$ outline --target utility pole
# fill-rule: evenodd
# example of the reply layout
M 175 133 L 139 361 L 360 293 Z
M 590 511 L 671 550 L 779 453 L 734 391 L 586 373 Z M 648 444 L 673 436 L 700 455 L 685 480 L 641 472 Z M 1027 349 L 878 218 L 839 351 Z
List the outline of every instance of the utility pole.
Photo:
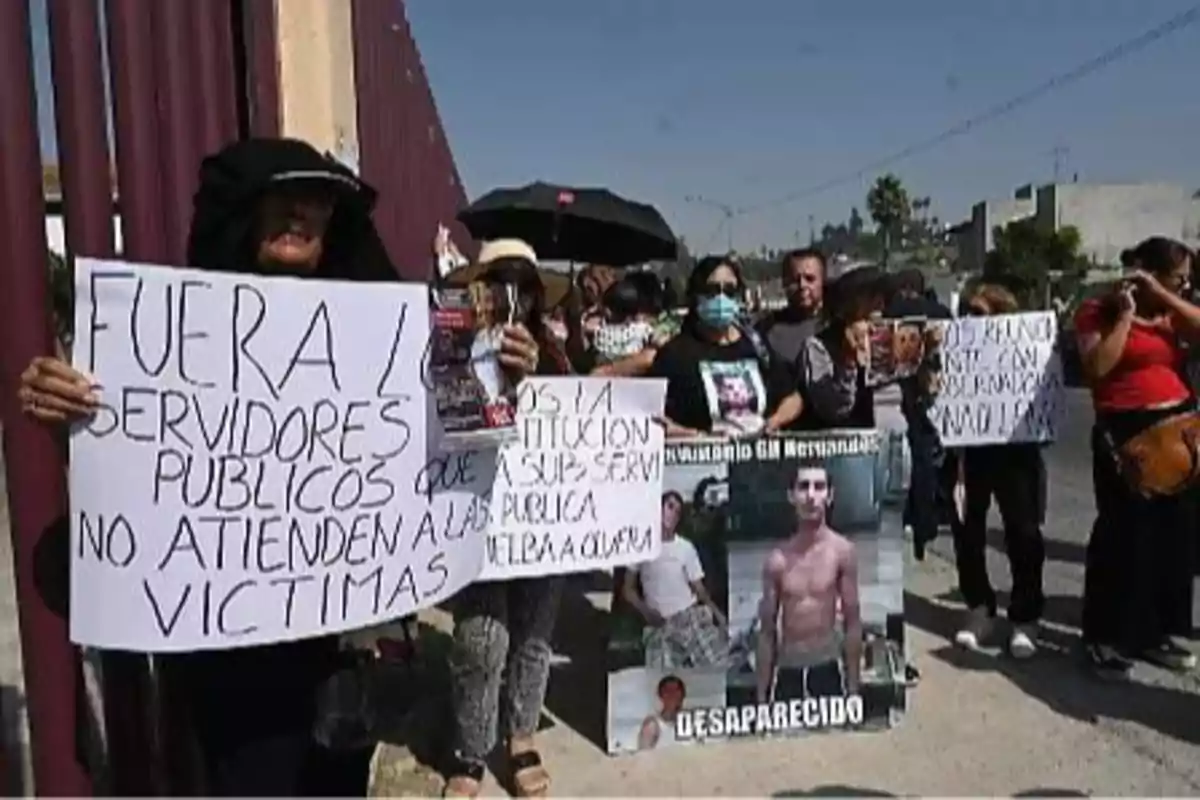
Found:
M 1062 182 L 1066 164 L 1070 151 L 1069 147 L 1061 144 L 1056 144 L 1050 152 L 1053 159 L 1053 182 L 1056 184 Z
M 727 252 L 733 252 L 734 238 L 734 219 L 741 214 L 742 210 L 727 204 L 714 201 L 702 196 L 690 195 L 684 198 L 686 202 L 709 207 L 719 211 L 723 216 L 727 234 Z
M 808 216 L 809 238 L 809 246 L 815 246 L 816 242 L 815 217 L 811 212 Z

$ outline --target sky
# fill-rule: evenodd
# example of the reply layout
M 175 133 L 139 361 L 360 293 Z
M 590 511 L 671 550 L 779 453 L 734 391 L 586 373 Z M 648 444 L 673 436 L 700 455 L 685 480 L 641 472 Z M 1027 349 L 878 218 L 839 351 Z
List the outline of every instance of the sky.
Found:
M 656 206 L 695 252 L 725 249 L 728 233 L 721 211 L 691 197 L 734 208 L 767 206 L 733 218 L 733 246 L 743 249 L 807 243 L 810 225 L 844 221 L 853 205 L 865 211 L 865 194 L 877 172 L 857 175 L 865 166 L 943 131 L 1153 28 L 1195 4 L 1173 0 L 682 0 L 407 0 L 407 11 L 464 184 L 472 198 L 494 187 L 540 181 L 600 186 Z M 975 201 L 1010 196 L 1020 184 L 1051 182 L 1056 174 L 1086 182 L 1169 181 L 1200 189 L 1200 50 L 1197 23 L 951 141 L 890 166 L 914 196 L 931 196 L 933 214 L 950 223 L 966 219 Z M 49 117 L 44 0 L 32 0 L 43 124 Z M 770 201 L 792 194 L 806 195 L 788 204 Z

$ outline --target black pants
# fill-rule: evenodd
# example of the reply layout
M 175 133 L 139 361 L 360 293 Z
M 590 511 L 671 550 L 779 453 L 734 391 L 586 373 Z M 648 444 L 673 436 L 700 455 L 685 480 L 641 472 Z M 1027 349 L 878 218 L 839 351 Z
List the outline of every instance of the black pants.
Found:
M 955 526 L 955 551 L 960 590 L 970 608 L 986 607 L 993 616 L 997 608 L 996 594 L 989 579 L 986 560 L 987 538 L 987 516 L 994 496 L 1002 518 L 1005 544 L 1012 577 L 1012 593 L 1008 611 L 1009 620 L 1018 624 L 1030 623 L 1040 619 L 1044 609 L 1043 569 L 1045 560 L 1045 547 L 1041 525 L 1046 504 L 1043 462 L 1039 446 L 1031 444 L 1011 444 L 967 448 L 962 452 L 965 493 L 965 513 L 961 525 Z
M 336 635 L 282 644 L 232 650 L 195 653 L 169 657 L 169 671 L 180 684 L 204 762 L 206 790 L 212 796 L 273 796 L 277 797 L 365 795 L 369 756 L 365 760 L 355 754 L 339 755 L 318 746 L 313 737 L 319 688 L 342 664 Z
M 1087 548 L 1083 616 L 1083 638 L 1090 644 L 1105 644 L 1133 653 L 1159 645 L 1167 636 L 1190 636 L 1192 627 L 1193 567 L 1195 557 L 1197 513 L 1196 490 L 1190 490 L 1172 497 L 1144 498 L 1133 491 L 1118 473 L 1107 432 L 1117 446 L 1174 410 L 1112 413 L 1101 417 L 1092 432 L 1093 476 L 1097 515 Z
M 777 669 L 772 699 L 777 702 L 811 698 L 830 697 L 841 697 L 845 695 L 844 682 L 840 659 L 834 659 L 807 667 L 781 667 Z
M 913 528 L 914 551 L 917 558 L 922 560 L 927 545 L 937 539 L 939 522 L 939 489 L 940 479 L 939 470 L 942 453 L 937 431 L 922 412 L 907 419 L 907 434 L 912 462 L 911 467 L 910 485 L 904 514 L 906 521 Z

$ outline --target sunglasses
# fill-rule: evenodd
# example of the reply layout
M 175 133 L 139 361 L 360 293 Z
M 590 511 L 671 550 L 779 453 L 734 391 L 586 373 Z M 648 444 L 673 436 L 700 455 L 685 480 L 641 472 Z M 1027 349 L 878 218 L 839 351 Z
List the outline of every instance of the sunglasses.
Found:
M 740 295 L 741 290 L 737 284 L 731 283 L 705 283 L 701 290 L 701 295 L 705 297 L 715 297 L 719 295 L 723 295 L 730 298 L 736 298 Z

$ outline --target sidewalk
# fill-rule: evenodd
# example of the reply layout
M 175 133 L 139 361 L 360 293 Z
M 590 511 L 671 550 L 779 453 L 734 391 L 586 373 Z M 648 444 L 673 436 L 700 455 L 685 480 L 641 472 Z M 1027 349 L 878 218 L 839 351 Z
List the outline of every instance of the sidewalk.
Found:
M 558 625 L 557 649 L 571 661 L 555 668 L 546 710 L 554 722 L 541 733 L 541 752 L 554 777 L 554 796 L 798 796 L 1093 795 L 1185 796 L 1200 793 L 1200 698 L 1194 684 L 1189 691 L 1142 684 L 1112 685 L 1099 683 L 1080 672 L 1065 650 L 1073 637 L 1052 627 L 1038 659 L 1020 665 L 1002 658 L 962 654 L 947 646 L 958 606 L 944 598 L 953 587 L 953 569 L 943 559 L 933 558 L 907 565 L 909 650 L 923 674 L 922 684 L 910 693 L 909 713 L 900 727 L 885 733 L 819 735 L 802 739 L 721 743 L 625 757 L 610 757 L 588 739 L 602 734 L 604 694 L 603 629 L 579 617 L 588 610 L 566 604 Z M 375 761 L 374 796 L 430 796 L 440 792 L 440 781 L 403 746 L 382 745 Z M 443 706 L 436 717 L 410 721 L 427 734 L 445 720 Z M 484 788 L 485 796 L 505 796 L 491 775 Z M 428 621 L 442 629 L 448 622 L 443 616 L 431 616 Z M 606 595 L 592 592 L 597 608 Z

